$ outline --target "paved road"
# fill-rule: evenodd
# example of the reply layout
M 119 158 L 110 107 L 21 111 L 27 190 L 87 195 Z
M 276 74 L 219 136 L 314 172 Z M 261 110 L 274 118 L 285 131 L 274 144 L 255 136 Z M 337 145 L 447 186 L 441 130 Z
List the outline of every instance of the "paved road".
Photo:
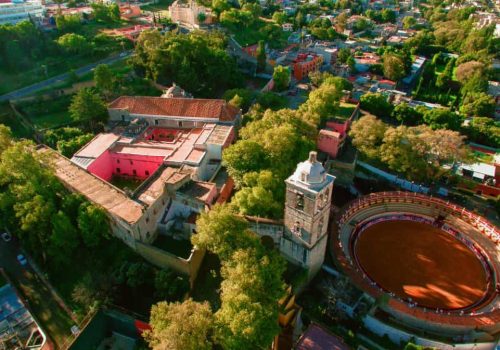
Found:
M 0 102 L 9 100 L 10 99 L 25 97 L 51 85 L 53 85 L 59 82 L 63 82 L 69 78 L 70 73 L 68 72 L 63 74 L 56 76 L 32 85 L 16 90 L 0 96 Z M 99 61 L 80 68 L 74 71 L 79 77 L 89 72 L 94 69 L 97 65 L 102 64 L 111 64 L 120 60 L 130 57 L 133 51 L 126 51 L 119 54 Z
M 18 263 L 16 257 L 20 253 L 18 245 L 12 241 L 7 243 L 0 239 L 0 266 L 3 268 L 18 290 L 28 302 L 28 306 L 44 331 L 55 344 L 57 349 L 61 347 L 57 346 L 63 344 L 66 338 L 71 335 L 70 328 L 73 324 L 70 317 L 66 313 L 53 298 L 49 290 L 46 286 L 38 277 L 29 266 L 23 267 Z

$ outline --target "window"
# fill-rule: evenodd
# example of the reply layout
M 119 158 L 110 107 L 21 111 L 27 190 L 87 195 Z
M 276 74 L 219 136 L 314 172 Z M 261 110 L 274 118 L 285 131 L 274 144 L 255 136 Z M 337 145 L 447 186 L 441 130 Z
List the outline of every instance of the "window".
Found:
M 145 217 L 147 218 L 145 219 L 146 223 L 149 223 L 149 217 Z
M 133 160 L 130 160 L 130 165 L 133 165 Z
M 303 194 L 297 193 L 296 196 L 296 208 L 302 210 L 304 209 L 304 198 Z
M 136 176 L 137 174 L 137 173 L 136 169 L 133 169 L 133 175 Z
M 306 264 L 307 262 L 308 251 L 305 249 L 303 251 L 303 263 Z
M 183 122 L 182 121 L 178 121 L 178 127 L 183 127 Z
M 154 122 L 155 125 L 159 125 L 159 120 L 157 119 L 155 119 Z
M 148 170 L 145 170 L 145 175 L 147 176 L 151 175 L 150 174 Z
M 120 159 L 115 160 L 117 161 L 117 164 L 120 164 Z
M 116 172 L 119 173 L 121 173 L 121 169 L 120 168 L 116 168 Z
M 121 115 L 121 120 L 124 121 L 125 121 L 125 115 Z

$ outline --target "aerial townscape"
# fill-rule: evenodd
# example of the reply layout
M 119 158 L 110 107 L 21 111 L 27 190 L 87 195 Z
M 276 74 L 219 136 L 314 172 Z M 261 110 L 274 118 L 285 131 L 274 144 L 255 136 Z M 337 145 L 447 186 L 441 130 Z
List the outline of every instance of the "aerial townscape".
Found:
M 0 0 L 0 350 L 500 350 L 500 0 L 87 0 Z

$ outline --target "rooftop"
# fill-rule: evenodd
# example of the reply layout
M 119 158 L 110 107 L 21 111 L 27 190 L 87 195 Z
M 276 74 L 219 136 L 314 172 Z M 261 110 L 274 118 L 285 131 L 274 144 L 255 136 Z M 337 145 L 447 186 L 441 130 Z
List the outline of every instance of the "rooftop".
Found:
M 216 188 L 216 184 L 207 182 L 195 181 L 191 181 L 184 187 L 179 191 L 190 197 L 195 198 L 205 203 L 210 204 L 208 201 L 211 192 Z
M 51 165 L 55 171 L 55 175 L 68 187 L 80 193 L 92 202 L 101 206 L 109 212 L 125 221 L 129 223 L 134 223 L 138 221 L 142 215 L 143 206 L 129 198 L 124 192 L 86 171 L 63 156 L 47 147 L 43 146 L 39 148 L 39 152 L 43 152 L 50 155 Z
M 349 350 L 350 348 L 344 343 L 342 339 L 330 333 L 322 327 L 316 324 L 312 323 L 302 335 L 299 339 L 297 344 L 294 350 Z
M 202 99 L 180 98 L 145 97 L 139 96 L 135 97 L 129 96 L 122 96 L 113 101 L 108 107 L 110 109 L 120 109 L 127 110 L 132 114 L 156 116 L 165 116 L 185 118 L 215 119 L 219 121 L 234 121 L 239 112 L 237 108 L 228 104 L 225 100 L 217 99 Z

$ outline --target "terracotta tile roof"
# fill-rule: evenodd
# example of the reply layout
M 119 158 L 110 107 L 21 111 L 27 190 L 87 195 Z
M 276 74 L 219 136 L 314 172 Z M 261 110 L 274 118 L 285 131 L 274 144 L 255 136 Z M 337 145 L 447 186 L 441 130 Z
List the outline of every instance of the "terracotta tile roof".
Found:
M 234 121 L 240 110 L 230 105 L 226 101 L 219 99 L 200 99 L 178 98 L 146 97 L 139 96 L 135 97 L 127 96 L 122 96 L 113 101 L 108 108 L 111 109 L 124 109 L 133 114 L 167 116 L 193 118 L 204 118 L 217 119 L 220 121 Z

